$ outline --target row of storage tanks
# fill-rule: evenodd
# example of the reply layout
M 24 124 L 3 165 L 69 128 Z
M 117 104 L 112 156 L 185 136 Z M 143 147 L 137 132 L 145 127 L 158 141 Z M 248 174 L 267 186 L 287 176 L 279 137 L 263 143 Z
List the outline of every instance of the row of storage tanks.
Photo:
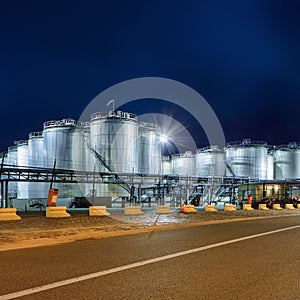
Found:
M 193 175 L 201 177 L 216 176 L 225 176 L 246 177 L 264 180 L 272 180 L 293 179 L 300 178 L 300 144 L 294 142 L 287 145 L 269 147 L 266 142 L 256 142 L 249 139 L 245 139 L 240 142 L 234 142 L 228 143 L 226 149 L 220 149 L 216 146 L 212 146 L 200 149 L 194 154 L 190 151 L 177 155 L 162 157 L 162 173 L 167 174 L 171 173 L 190 176 Z
M 161 154 L 160 129 L 158 125 L 146 122 L 139 122 L 135 114 L 119 111 L 106 113 L 96 113 L 92 114 L 90 122 L 82 122 L 71 119 L 66 119 L 55 121 L 48 121 L 44 123 L 43 132 L 30 132 L 28 140 L 17 141 L 13 146 L 9 147 L 7 153 L 4 154 L 4 163 L 19 168 L 23 167 L 38 168 L 53 168 L 56 160 L 56 169 L 63 169 L 79 171 L 91 171 L 127 173 L 161 174 Z M 10 182 L 10 191 L 16 190 L 18 198 L 23 199 L 44 196 L 49 184 L 42 183 Z M 62 196 L 74 195 L 79 196 L 89 194 L 90 190 L 89 186 L 83 191 L 70 184 L 55 184 Z M 109 196 L 113 193 L 118 194 L 120 189 L 115 185 L 102 185 L 97 188 L 97 195 Z M 96 159 L 94 151 L 98 153 L 101 159 Z
M 143 122 L 139 122 L 135 114 L 119 111 L 106 113 L 93 113 L 90 122 L 81 122 L 70 119 L 44 122 L 43 132 L 30 132 L 28 140 L 15 142 L 14 146 L 9 147 L 4 159 L 5 164 L 20 167 L 52 168 L 56 159 L 56 169 L 65 169 L 81 171 L 101 171 L 106 172 L 110 170 L 121 173 L 168 174 L 177 174 L 183 176 L 230 176 L 256 178 L 264 180 L 300 178 L 300 144 L 291 142 L 289 145 L 270 148 L 265 142 L 255 142 L 245 138 L 242 142 L 229 143 L 225 149 L 220 149 L 215 146 L 199 149 L 195 154 L 189 151 L 170 157 L 161 157 L 160 128 L 156 124 Z M 37 197 L 38 190 L 44 193 L 43 183 L 34 183 L 35 189 L 28 188 L 28 182 L 10 183 L 17 186 L 18 198 L 28 198 Z M 95 158 L 94 149 L 102 157 L 109 169 Z M 104 184 L 102 190 L 97 191 L 98 195 L 106 193 Z M 64 185 L 65 190 L 72 188 Z M 87 194 L 88 190 L 82 193 Z

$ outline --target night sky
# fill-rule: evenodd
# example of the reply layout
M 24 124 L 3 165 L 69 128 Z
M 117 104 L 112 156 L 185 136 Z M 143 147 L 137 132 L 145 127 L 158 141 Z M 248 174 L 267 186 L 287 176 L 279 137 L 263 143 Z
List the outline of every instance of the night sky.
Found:
M 282 144 L 292 141 L 299 141 L 300 117 L 299 101 L 300 97 L 300 1 L 277 0 L 221 1 L 79 1 L 30 1 L 12 1 L 0 1 L 0 97 L 1 101 L 0 118 L 0 151 L 6 150 L 15 140 L 28 139 L 28 132 L 41 130 L 44 121 L 69 117 L 78 119 L 87 104 L 102 91 L 119 82 L 133 78 L 153 76 L 169 78 L 184 83 L 197 91 L 208 101 L 220 120 L 227 141 L 240 140 L 245 137 L 255 140 L 265 140 L 272 144 Z M 152 105 L 148 102 L 144 105 L 127 106 L 133 113 L 141 114 L 148 112 L 168 112 L 164 105 Z M 205 146 L 205 140 L 196 137 L 200 126 L 185 116 L 186 125 L 195 137 L 199 147 Z M 178 118 L 185 115 L 177 112 Z

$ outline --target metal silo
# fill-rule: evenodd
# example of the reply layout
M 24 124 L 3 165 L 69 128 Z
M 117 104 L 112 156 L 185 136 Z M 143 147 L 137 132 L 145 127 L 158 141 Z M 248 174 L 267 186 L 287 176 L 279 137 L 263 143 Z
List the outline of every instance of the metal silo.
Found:
M 182 176 L 191 176 L 195 175 L 196 171 L 195 156 L 191 151 L 186 151 L 185 153 L 172 156 L 172 163 L 173 173 Z
M 290 143 L 287 145 L 279 146 L 274 152 L 275 179 L 285 179 L 289 178 L 291 179 L 300 178 L 300 144 L 298 143 Z
M 28 168 L 29 166 L 29 155 L 28 140 L 23 140 L 15 142 L 17 146 L 17 162 L 18 168 Z M 18 196 L 17 194 L 18 199 L 28 199 L 29 197 L 29 182 L 18 182 Z
M 138 133 L 137 117 L 133 114 L 119 111 L 115 112 L 111 111 L 108 113 L 101 112 L 92 114 L 90 126 L 90 147 L 102 156 L 102 162 L 94 156 L 94 164 L 97 170 L 95 171 L 125 173 L 136 173 L 138 170 L 138 153 L 137 149 Z M 102 184 L 97 187 L 97 196 L 111 196 L 115 197 L 124 196 L 128 196 L 128 192 L 115 184 Z
M 238 177 L 245 177 L 263 179 L 267 179 L 267 162 L 268 150 L 266 142 L 260 142 L 252 141 L 249 139 L 245 139 L 241 142 L 232 142 L 227 144 L 226 151 L 226 162 L 232 172 Z M 229 177 L 233 175 L 228 173 Z
M 28 145 L 29 153 L 29 166 L 35 168 L 43 168 L 44 166 L 43 140 L 43 132 L 33 132 L 29 133 Z M 29 197 L 32 198 L 47 198 L 48 192 L 48 185 L 44 183 L 40 182 L 32 182 L 30 183 L 29 184 Z
M 201 148 L 203 149 L 198 149 L 196 155 L 196 175 L 201 177 L 214 176 L 221 177 L 225 176 L 225 153 L 224 151 L 219 149 L 218 146 L 210 146 L 212 147 Z
M 161 170 L 161 152 L 160 133 L 160 129 L 158 125 L 152 123 L 144 122 L 140 122 L 138 128 L 138 172 L 144 174 L 160 174 Z
M 85 166 L 84 135 L 84 125 L 80 122 L 78 122 L 69 118 L 56 121 L 49 121 L 44 123 L 43 138 L 44 164 L 46 168 L 53 168 L 54 162 L 56 159 L 56 169 L 75 170 L 84 170 Z M 77 185 L 71 184 L 60 184 L 53 186 L 59 189 L 59 197 L 65 198 L 78 196 L 82 195 Z
M 173 174 L 172 163 L 170 156 L 162 156 L 161 166 L 162 174 L 164 175 Z
M 84 129 L 80 122 L 78 122 L 72 119 L 64 119 L 57 121 L 49 121 L 44 123 L 44 129 L 43 134 L 44 140 L 43 144 L 45 161 L 44 162 L 46 167 L 52 168 L 54 164 L 54 160 L 56 159 L 56 169 L 80 170 L 84 169 L 85 154 L 84 149 Z

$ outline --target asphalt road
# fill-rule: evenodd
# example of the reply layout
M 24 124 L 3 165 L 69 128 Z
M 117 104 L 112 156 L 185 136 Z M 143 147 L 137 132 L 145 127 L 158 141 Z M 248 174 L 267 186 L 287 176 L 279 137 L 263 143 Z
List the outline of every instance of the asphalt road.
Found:
M 21 299 L 214 299 L 300 299 L 300 217 L 296 216 L 213 225 L 209 225 L 164 231 L 160 231 L 94 240 L 87 240 L 53 246 L 0 252 L 0 299 L 9 299 L 4 295 L 41 286 L 46 290 L 28 294 Z M 299 226 L 291 229 L 241 240 L 236 239 L 290 227 Z M 93 273 L 95 278 L 79 278 L 77 283 L 74 278 Z M 54 287 L 45 285 L 62 281 L 62 286 Z M 187 253 L 175 254 L 192 249 L 197 249 Z M 233 241 L 226 244 L 214 245 L 225 241 Z M 72 279 L 71 284 L 66 284 L 65 279 Z M 111 270 L 124 265 L 122 269 Z M 108 270 L 108 274 L 98 272 Z M 173 257 L 164 257 L 173 253 Z M 139 265 L 130 265 L 141 261 Z M 209 245 L 210 249 L 202 248 Z

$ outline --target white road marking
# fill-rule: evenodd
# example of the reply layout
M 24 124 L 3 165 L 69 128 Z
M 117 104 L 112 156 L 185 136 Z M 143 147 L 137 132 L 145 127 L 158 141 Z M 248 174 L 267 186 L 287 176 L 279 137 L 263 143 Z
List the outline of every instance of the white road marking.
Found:
M 277 233 L 298 228 L 300 228 L 300 224 L 295 226 L 289 227 L 271 231 L 239 238 L 222 242 L 201 247 L 192 249 L 171 254 L 130 264 L 94 273 L 52 283 L 28 289 L 4 295 L 0 296 L 0 300 L 14 299 L 18 297 L 26 296 L 32 294 L 56 288 L 79 282 L 95 278 L 122 271 L 158 262 L 182 256 L 187 255 L 222 246 L 243 241 Z

